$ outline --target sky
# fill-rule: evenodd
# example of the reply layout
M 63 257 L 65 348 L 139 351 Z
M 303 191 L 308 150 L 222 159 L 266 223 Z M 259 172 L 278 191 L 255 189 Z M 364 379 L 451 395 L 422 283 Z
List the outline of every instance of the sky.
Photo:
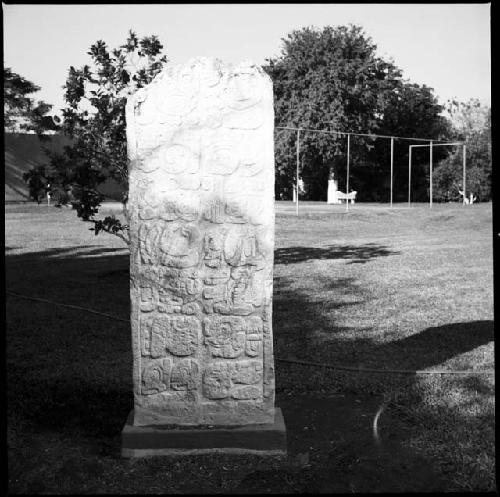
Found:
M 194 56 L 213 56 L 230 63 L 248 59 L 260 64 L 280 54 L 282 41 L 289 32 L 307 26 L 321 27 L 351 24 L 360 25 L 377 46 L 379 55 L 394 62 L 412 82 L 433 87 L 441 104 L 452 98 L 463 101 L 476 97 L 484 104 L 491 105 L 490 10 L 490 4 L 208 4 L 132 5 L 2 5 L 4 17 L 4 65 L 42 88 L 34 97 L 54 105 L 54 113 L 64 106 L 63 87 L 70 66 L 80 67 L 90 63 L 89 48 L 98 39 L 104 40 L 111 49 L 124 43 L 130 28 L 140 37 L 157 34 L 171 63 L 181 63 Z

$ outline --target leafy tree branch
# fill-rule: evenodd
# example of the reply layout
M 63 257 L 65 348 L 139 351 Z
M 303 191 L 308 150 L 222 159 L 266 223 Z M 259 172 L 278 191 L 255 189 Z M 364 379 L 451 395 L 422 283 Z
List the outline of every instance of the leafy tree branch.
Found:
M 128 199 L 128 171 L 126 137 L 125 106 L 128 96 L 149 83 L 161 70 L 168 58 L 161 54 L 163 46 L 155 35 L 140 38 L 131 30 L 124 44 L 114 49 L 109 49 L 103 40 L 96 41 L 87 52 L 92 62 L 80 68 L 70 67 L 64 88 L 66 106 L 63 110 L 62 131 L 73 140 L 71 145 L 65 147 L 62 154 L 50 154 L 50 164 L 32 169 L 25 177 L 32 192 L 44 184 L 48 192 L 56 196 L 60 205 L 71 204 L 78 217 L 94 224 L 93 230 L 96 235 L 104 232 L 117 236 L 128 244 L 128 224 L 112 217 L 97 218 L 103 197 L 98 187 L 109 180 L 119 183 L 122 193 L 121 201 L 125 205 Z

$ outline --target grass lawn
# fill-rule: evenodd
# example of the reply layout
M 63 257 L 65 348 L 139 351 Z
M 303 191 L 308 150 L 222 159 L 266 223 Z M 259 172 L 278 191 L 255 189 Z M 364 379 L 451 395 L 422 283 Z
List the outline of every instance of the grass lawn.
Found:
M 494 442 L 494 375 L 405 375 L 352 372 L 280 362 L 283 358 L 354 367 L 415 370 L 493 370 L 493 331 L 492 204 L 466 206 L 448 204 L 393 206 L 355 204 L 346 214 L 344 206 L 302 202 L 298 219 L 292 202 L 277 202 L 274 280 L 273 320 L 276 367 L 276 402 L 283 410 L 287 427 L 289 455 L 287 461 L 268 461 L 248 456 L 214 456 L 128 460 L 119 458 L 120 432 L 133 403 L 130 331 L 127 323 L 80 311 L 7 296 L 7 370 L 9 489 L 11 493 L 197 493 L 334 492 L 496 490 Z M 129 314 L 128 253 L 122 241 L 106 235 L 95 237 L 71 210 L 35 205 L 6 205 L 6 286 L 8 291 L 93 309 L 127 319 Z M 380 412 L 377 440 L 372 434 L 374 413 Z

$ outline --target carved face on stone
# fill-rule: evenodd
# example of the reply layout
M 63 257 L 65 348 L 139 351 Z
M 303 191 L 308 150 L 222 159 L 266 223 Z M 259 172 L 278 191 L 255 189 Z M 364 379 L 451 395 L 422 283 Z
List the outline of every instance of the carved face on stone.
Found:
M 203 162 L 205 172 L 209 174 L 222 175 L 230 175 L 235 171 L 238 166 L 238 160 L 237 155 L 235 155 L 234 143 L 226 136 L 221 132 L 214 132 L 206 143 L 203 153 Z
M 259 103 L 261 99 L 262 92 L 255 88 L 259 86 L 260 80 L 253 71 L 248 70 L 247 72 L 240 72 L 232 75 L 228 82 L 225 92 L 225 96 L 229 107 L 236 110 L 243 110 L 251 107 Z
M 160 249 L 166 254 L 172 256 L 187 256 L 194 247 L 194 246 L 200 237 L 200 233 L 196 226 L 192 225 L 182 225 L 169 229 L 165 229 L 162 234 L 160 241 Z
M 180 173 L 182 172 L 190 174 L 196 173 L 199 168 L 199 160 L 192 148 L 181 144 L 174 144 L 163 150 L 161 161 L 163 165 L 163 171 L 170 173 Z
M 227 364 L 220 363 L 209 366 L 205 371 L 203 379 L 203 392 L 206 397 L 210 399 L 222 399 L 229 396 L 232 385 L 230 372 Z

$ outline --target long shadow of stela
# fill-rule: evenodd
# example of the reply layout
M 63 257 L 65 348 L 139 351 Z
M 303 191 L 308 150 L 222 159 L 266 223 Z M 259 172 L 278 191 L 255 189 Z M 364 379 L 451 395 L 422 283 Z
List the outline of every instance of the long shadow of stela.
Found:
M 85 443 L 100 454 L 117 454 L 121 429 L 133 401 L 131 372 L 132 362 L 130 328 L 128 324 L 74 310 L 27 301 L 7 295 L 7 347 L 9 416 L 13 426 L 29 426 L 32 433 L 56 432 L 70 443 Z M 336 296 L 327 300 L 301 293 L 296 287 L 291 270 L 286 277 L 275 276 L 273 318 L 276 357 L 289 355 L 313 361 L 327 356 L 345 364 L 365 356 L 379 357 L 378 368 L 422 369 L 438 365 L 449 359 L 493 340 L 493 321 L 454 323 L 424 330 L 407 338 L 380 345 L 356 336 L 356 330 L 350 329 L 353 339 L 350 343 L 335 322 L 335 311 L 347 305 L 355 317 L 356 305 L 367 296 L 354 280 L 348 278 L 332 281 L 325 274 L 323 285 Z M 6 289 L 17 293 L 90 308 L 126 319 L 129 315 L 129 255 L 121 250 L 80 246 L 19 255 L 6 251 Z M 350 492 L 352 476 L 356 470 L 355 458 L 366 455 L 371 440 L 370 429 L 350 426 L 354 421 L 371 423 L 370 415 L 376 407 L 367 404 L 366 419 L 350 405 L 337 413 L 316 384 L 317 375 L 328 374 L 320 369 L 314 375 L 303 369 L 290 374 L 277 361 L 277 398 L 283 408 L 288 427 L 290 455 L 317 446 L 322 455 L 317 470 L 303 469 L 313 480 L 322 481 L 320 488 Z M 277 249 L 275 260 L 277 264 L 291 264 L 312 259 L 337 258 L 363 262 L 392 253 L 386 246 L 362 246 L 312 248 L 290 247 Z M 311 440 L 304 438 L 302 422 L 310 416 L 316 415 L 318 435 L 328 429 L 331 437 L 344 437 L 347 444 L 329 446 L 310 431 Z M 310 403 L 297 395 L 287 403 L 281 395 L 282 383 L 304 384 L 306 394 L 321 397 L 321 401 Z M 370 459 L 366 485 L 376 490 L 388 469 Z M 319 347 L 313 341 L 312 332 L 322 325 L 328 333 L 328 340 Z M 281 475 L 265 475 L 275 482 L 270 486 L 283 492 Z M 407 477 L 400 467 L 395 473 L 393 489 Z M 349 453 L 352 461 L 334 459 Z M 353 439 L 346 438 L 344 431 L 350 429 Z M 478 388 L 477 382 L 470 380 L 471 388 Z M 332 425 L 332 416 L 342 417 Z M 235 490 L 251 491 L 252 486 Z M 347 294 L 351 297 L 344 301 L 341 297 Z M 356 439 L 355 431 L 364 440 Z

